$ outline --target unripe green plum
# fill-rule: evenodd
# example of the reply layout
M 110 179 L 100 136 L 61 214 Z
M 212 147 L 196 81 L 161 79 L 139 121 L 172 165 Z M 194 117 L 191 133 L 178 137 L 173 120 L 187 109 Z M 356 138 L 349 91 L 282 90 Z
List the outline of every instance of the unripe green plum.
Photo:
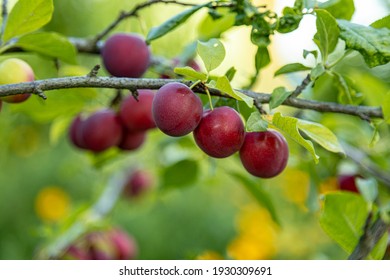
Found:
M 151 56 L 149 48 L 143 39 L 137 34 L 117 33 L 108 38 L 103 47 L 101 53 L 104 66 L 111 75 L 118 77 L 140 78 L 145 73 L 150 63 Z
M 190 88 L 183 84 L 176 82 L 172 82 L 165 85 L 158 90 L 154 98 L 152 106 L 153 117 L 157 127 L 163 132 L 168 135 L 176 137 L 183 136 L 193 131 L 199 123 L 202 117 L 203 109 L 202 103 L 200 99 Z
M 156 126 L 152 114 L 152 104 L 154 96 L 154 92 L 151 90 L 138 90 L 138 101 L 131 95 L 128 96 L 122 101 L 119 112 L 119 116 L 122 122 L 126 127 L 129 132 L 142 131 L 157 127 Z
M 219 158 L 225 158 L 239 151 L 244 141 L 245 132 L 244 125 L 240 116 L 235 110 L 226 106 L 218 107 L 211 111 L 209 110 L 204 112 L 203 116 L 199 124 L 193 134 L 197 145 L 207 154 L 212 157 Z
M 287 164 L 289 153 L 288 145 L 284 137 L 278 132 L 273 130 L 269 130 L 264 132 L 250 132 L 246 133 L 243 145 L 240 150 L 240 159 L 245 169 L 252 175 L 262 178 L 269 178 L 274 177 L 281 173 L 285 168 Z
M 9 84 L 19 83 L 24 82 L 30 82 L 34 80 L 34 73 L 31 67 L 27 63 L 20 59 L 15 58 L 11 58 L 3 61 L 0 65 L 0 85 Z M 4 102 L 11 103 L 19 103 L 24 101 L 29 98 L 31 94 L 18 94 L 16 95 L 6 96 L 1 98 Z

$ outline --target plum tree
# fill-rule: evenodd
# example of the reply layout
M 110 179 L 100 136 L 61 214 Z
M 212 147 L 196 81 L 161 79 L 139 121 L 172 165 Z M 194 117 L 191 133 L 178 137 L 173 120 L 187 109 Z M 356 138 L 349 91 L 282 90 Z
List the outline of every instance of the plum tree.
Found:
M 149 129 L 156 127 L 152 114 L 152 104 L 154 96 L 154 92 L 151 90 L 138 90 L 138 101 L 131 95 L 127 96 L 122 102 L 120 108 L 119 113 L 122 123 L 126 126 L 127 130 L 131 132 L 136 131 L 141 131 Z
M 0 63 L 0 85 L 6 84 L 10 84 L 24 82 L 29 82 L 34 80 L 34 73 L 32 69 L 29 64 L 22 60 L 17 58 L 10 58 Z M 4 102 L 11 103 L 20 103 L 28 99 L 31 94 L 18 94 L 16 95 L 0 97 Z
M 207 154 L 212 157 L 219 158 L 225 158 L 239 151 L 244 141 L 245 130 L 244 129 L 244 125 L 240 116 L 235 110 L 226 106 L 220 107 L 211 110 L 205 111 L 199 124 L 193 134 L 197 145 Z
M 111 75 L 118 77 L 140 78 L 143 75 L 149 66 L 151 54 L 149 48 L 141 37 L 136 34 L 118 33 L 109 37 L 104 44 L 101 53 L 104 66 Z
M 201 119 L 203 111 L 202 103 L 200 99 L 190 88 L 183 84 L 176 82 L 172 82 L 161 87 L 157 92 L 153 100 L 152 109 L 153 117 L 158 128 L 166 134 L 174 137 L 183 136 L 193 131 L 199 123 Z
M 128 151 L 132 151 L 137 149 L 141 147 L 145 141 L 147 136 L 145 131 L 138 131 L 132 132 L 125 129 L 124 129 L 120 143 L 119 142 L 118 147 L 122 150 Z
M 104 109 L 94 113 L 85 119 L 81 119 L 80 116 L 75 118 L 70 128 L 70 139 L 74 145 L 80 148 L 87 149 L 96 152 L 100 152 L 119 144 L 122 138 L 122 126 L 118 116 L 115 112 L 109 109 Z
M 129 197 L 137 197 L 146 191 L 152 186 L 153 182 L 152 176 L 148 171 L 141 169 L 137 169 L 132 172 L 129 175 L 126 181 L 124 189 L 124 194 Z
M 270 178 L 279 174 L 283 171 L 287 164 L 289 153 L 288 145 L 284 137 L 279 132 L 272 130 L 261 132 L 247 132 L 245 136 L 244 143 L 239 152 L 241 161 L 245 169 L 252 175 L 262 178 Z

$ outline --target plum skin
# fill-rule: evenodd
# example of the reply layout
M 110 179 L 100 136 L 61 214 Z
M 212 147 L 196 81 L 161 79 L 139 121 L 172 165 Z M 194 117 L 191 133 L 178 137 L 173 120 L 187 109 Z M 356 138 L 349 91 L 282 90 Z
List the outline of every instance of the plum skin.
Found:
M 154 92 L 151 90 L 138 90 L 138 101 L 131 95 L 128 96 L 122 101 L 119 112 L 119 116 L 122 122 L 126 127 L 131 132 L 148 130 L 156 127 L 152 114 L 152 104 L 154 96 Z
M 131 132 L 124 130 L 122 136 L 122 138 L 118 146 L 121 150 L 130 151 L 136 150 L 137 149 L 141 147 L 145 141 L 147 136 L 145 131 L 141 131 Z
M 288 145 L 284 137 L 279 132 L 272 130 L 261 132 L 247 132 L 245 136 L 244 143 L 239 152 L 241 161 L 245 169 L 251 174 L 257 177 L 264 178 L 271 178 L 276 176 L 284 170 L 288 161 L 289 152 Z
M 109 109 L 104 109 L 94 113 L 87 118 L 82 120 L 80 116 L 76 117 L 71 125 L 69 134 L 71 142 L 76 146 L 80 148 L 90 150 L 94 152 L 101 152 L 111 147 L 118 145 L 122 138 L 122 125 L 118 117 L 115 112 Z
M 145 73 L 150 63 L 151 56 L 149 48 L 143 39 L 139 36 L 135 34 L 118 33 L 109 37 L 102 48 L 101 55 L 106 70 L 112 75 L 118 77 L 139 78 Z
M 229 156 L 240 150 L 243 143 L 245 134 L 244 125 L 239 114 L 233 109 L 224 105 L 223 107 L 218 107 L 211 111 L 209 110 L 204 112 L 203 116 L 199 124 L 193 133 L 195 141 L 201 150 L 211 157 L 220 158 L 224 158 Z
M 157 127 L 166 134 L 175 137 L 183 136 L 191 133 L 196 128 L 200 121 L 203 113 L 203 107 L 200 99 L 190 88 L 183 84 L 176 82 L 172 82 L 166 84 L 157 91 L 153 100 L 152 109 L 153 117 Z
M 151 174 L 145 170 L 139 169 L 137 169 L 134 171 L 128 176 L 126 184 L 124 190 L 124 194 L 129 197 L 137 197 L 139 196 L 146 191 L 152 186 L 153 182 Z
M 340 190 L 343 190 L 352 192 L 359 193 L 359 191 L 356 184 L 356 178 L 361 178 L 363 177 L 357 174 L 342 174 L 338 176 L 338 185 Z

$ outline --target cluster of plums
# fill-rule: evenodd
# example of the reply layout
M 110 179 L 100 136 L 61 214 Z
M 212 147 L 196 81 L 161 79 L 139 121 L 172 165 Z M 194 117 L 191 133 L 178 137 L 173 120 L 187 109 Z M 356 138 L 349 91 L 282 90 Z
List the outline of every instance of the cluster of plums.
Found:
M 170 82 L 159 89 L 155 94 L 149 90 L 139 90 L 138 102 L 130 95 L 123 101 L 117 113 L 109 109 L 99 111 L 84 119 L 80 115 L 75 118 L 70 129 L 70 137 L 73 143 L 78 147 L 96 152 L 100 152 L 114 146 L 124 150 L 133 150 L 139 147 L 145 139 L 145 132 L 150 129 L 156 127 L 169 136 L 178 137 L 186 135 L 192 132 L 196 143 L 202 151 L 213 158 L 226 158 L 239 151 L 241 161 L 246 170 L 254 176 L 265 178 L 274 177 L 283 171 L 288 161 L 288 146 L 284 137 L 276 131 L 270 130 L 263 132 L 246 132 L 241 116 L 232 108 L 226 106 L 204 111 L 200 98 L 186 85 L 176 82 Z M 112 76 L 138 78 L 144 74 L 150 63 L 150 50 L 144 41 L 136 35 L 120 33 L 112 35 L 105 43 L 102 50 L 103 65 Z
M 131 260 L 136 258 L 138 251 L 138 247 L 134 238 L 126 232 L 118 228 L 114 228 L 110 229 L 91 232 L 87 234 L 68 247 L 61 259 L 86 260 Z
M 139 90 L 137 100 L 131 95 L 127 96 L 122 102 L 118 112 L 111 109 L 104 109 L 96 112 L 84 118 L 81 113 L 74 119 L 70 127 L 69 135 L 72 143 L 79 148 L 96 152 L 102 152 L 112 147 L 116 146 L 122 150 L 132 151 L 137 149 L 143 144 L 146 139 L 146 134 L 148 130 L 155 127 L 150 108 L 151 108 L 154 92 L 150 90 Z
M 245 128 L 243 122 L 239 113 L 232 108 L 224 106 L 216 108 L 212 110 L 204 110 L 200 99 L 190 88 L 183 84 L 175 82 L 172 82 L 165 85 L 158 90 L 154 98 L 152 106 L 153 117 L 157 127 L 163 132 L 168 135 L 176 137 L 186 135 L 192 132 L 196 143 L 201 150 L 211 157 L 218 158 L 226 158 L 239 151 L 241 161 L 246 170 L 253 175 L 262 178 L 270 178 L 275 176 L 282 172 L 286 166 L 289 152 L 287 143 L 284 137 L 278 131 L 270 130 L 263 132 L 245 132 Z

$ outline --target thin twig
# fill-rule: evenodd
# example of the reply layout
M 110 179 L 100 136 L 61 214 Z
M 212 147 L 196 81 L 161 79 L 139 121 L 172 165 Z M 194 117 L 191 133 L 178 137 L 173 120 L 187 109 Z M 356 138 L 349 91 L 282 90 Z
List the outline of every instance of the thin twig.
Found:
M 388 229 L 388 225 L 379 217 L 371 226 L 372 217 L 372 213 L 370 212 L 366 220 L 363 233 L 359 240 L 359 241 L 354 250 L 348 258 L 350 260 L 362 260 L 366 258 L 370 254 L 372 250 L 382 237 Z
M 108 182 L 106 187 L 101 195 L 94 205 L 93 205 L 80 217 L 78 221 L 74 222 L 71 227 L 40 249 L 37 258 L 42 259 L 58 259 L 64 251 L 76 240 L 84 234 L 87 233 L 91 226 L 93 226 L 106 216 L 112 210 L 123 191 L 125 179 L 125 172 L 121 172 L 114 175 Z
M 108 26 L 101 32 L 95 36 L 94 41 L 95 43 L 101 40 L 102 39 L 118 26 L 119 23 L 125 19 L 132 17 L 138 17 L 138 15 L 139 11 L 143 9 L 152 5 L 160 3 L 169 4 L 175 4 L 183 6 L 195 6 L 198 4 L 194 4 L 183 2 L 171 0 L 152 0 L 136 5 L 131 11 L 127 12 L 121 12 L 117 18 Z
M 303 80 L 300 85 L 296 87 L 296 88 L 292 93 L 290 96 L 293 97 L 298 97 L 303 91 L 310 83 L 311 81 L 311 77 L 309 73 Z
M 139 89 L 157 89 L 170 82 L 180 82 L 189 86 L 193 83 L 190 81 L 167 79 L 142 79 L 126 78 L 104 77 L 97 77 L 93 79 L 85 76 L 83 77 L 74 77 L 56 78 L 16 84 L 0 85 L 0 96 L 6 96 L 24 93 L 36 93 L 36 87 L 44 91 L 59 89 L 80 88 L 103 88 L 126 89 L 130 90 Z M 315 101 L 289 97 L 283 103 L 283 105 L 303 109 L 308 109 L 323 112 L 329 112 L 347 114 L 361 117 L 362 115 L 373 118 L 384 118 L 381 107 L 364 106 L 344 105 L 336 103 Z M 261 93 L 245 90 L 238 90 L 261 104 L 269 103 L 272 95 L 268 93 Z M 216 96 L 231 98 L 230 96 L 216 89 L 209 89 L 211 95 Z M 194 89 L 194 91 L 202 94 L 206 94 L 205 89 L 198 85 Z

